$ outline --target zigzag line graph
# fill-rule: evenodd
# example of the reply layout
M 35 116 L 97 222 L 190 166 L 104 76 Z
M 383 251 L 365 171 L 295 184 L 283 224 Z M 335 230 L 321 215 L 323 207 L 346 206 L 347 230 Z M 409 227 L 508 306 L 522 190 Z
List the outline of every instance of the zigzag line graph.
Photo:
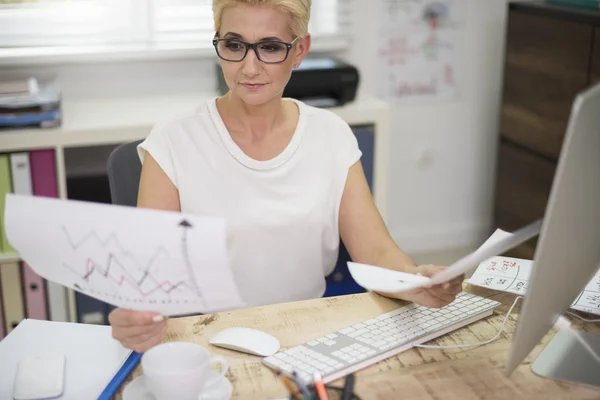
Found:
M 185 281 L 180 281 L 174 284 L 167 280 L 159 282 L 149 274 L 144 275 L 149 277 L 156 283 L 155 287 L 147 291 L 142 290 L 142 283 L 136 282 L 134 278 L 111 253 L 109 256 L 108 266 L 104 270 L 101 265 L 90 258 L 86 259 L 86 270 L 83 275 L 74 268 L 63 262 L 63 265 L 88 283 L 95 273 L 109 280 L 118 287 L 120 287 L 126 282 L 129 286 L 137 291 L 141 296 L 145 298 L 160 290 L 167 294 L 169 294 L 177 289 L 184 288 L 188 288 L 191 293 L 195 293 Z M 113 262 L 120 265 L 124 272 L 117 278 L 109 274 Z
M 154 252 L 146 265 L 140 262 L 119 240 L 116 234 L 112 233 L 103 240 L 96 231 L 92 230 L 78 240 L 74 239 L 65 226 L 60 226 L 72 250 L 76 251 L 90 241 L 98 243 L 102 248 L 108 250 L 108 246 L 113 243 L 117 250 L 108 252 L 105 264 L 97 262 L 95 258 L 91 256 L 85 257 L 84 268 L 78 268 L 65 262 L 62 263 L 65 268 L 77 275 L 81 283 L 90 284 L 95 277 L 103 279 L 103 283 L 109 283 L 114 293 L 101 293 L 90 288 L 84 288 L 78 282 L 74 285 L 77 289 L 123 299 L 122 289 L 125 285 L 134 290 L 135 295 L 124 297 L 128 300 L 133 297 L 133 301 L 152 301 L 156 294 L 164 301 L 171 302 L 170 297 L 172 293 L 182 294 L 186 298 L 192 297 L 197 301 L 202 300 L 201 293 L 194 279 L 187 254 L 187 245 L 186 238 L 187 230 L 193 226 L 184 220 L 178 225 L 183 228 L 182 241 L 185 262 L 188 279 L 173 282 L 169 280 L 159 280 L 152 274 L 151 270 L 161 256 L 170 259 L 169 253 L 164 246 L 159 246 Z M 189 302 L 187 299 L 182 302 Z

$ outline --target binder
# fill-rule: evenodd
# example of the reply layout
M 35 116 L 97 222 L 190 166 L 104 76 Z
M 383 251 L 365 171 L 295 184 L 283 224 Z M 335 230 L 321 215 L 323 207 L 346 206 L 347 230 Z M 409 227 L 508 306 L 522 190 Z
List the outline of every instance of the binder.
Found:
M 4 220 L 5 202 L 6 194 L 12 192 L 12 185 L 10 168 L 9 155 L 7 154 L 0 154 L 0 252 L 5 253 L 14 252 L 14 251 L 8 242 L 4 226 Z
M 37 319 L 47 320 L 45 280 L 38 275 L 26 263 L 22 262 L 23 287 L 25 294 L 25 305 L 27 317 Z M 29 155 L 26 151 L 21 153 L 12 153 L 10 157 L 13 188 L 13 192 L 17 194 L 33 195 L 33 187 Z
M 58 197 L 58 190 L 56 172 L 56 168 L 55 153 L 54 149 L 32 150 L 29 154 L 33 193 L 35 196 Z M 45 289 L 47 296 L 49 316 L 51 320 L 58 321 L 68 321 L 66 292 L 63 286 L 48 281 Z
M 21 279 L 20 266 L 18 262 L 14 262 L 12 263 L 0 265 L 0 280 L 2 287 L 2 302 L 4 306 L 4 318 L 6 334 L 9 334 L 24 318 L 23 296 Z
M 31 177 L 31 172 L 28 153 L 10 153 L 10 163 L 12 179 L 12 192 L 18 194 L 31 195 L 33 192 Z
M 55 154 L 53 149 L 46 149 L 44 150 L 35 150 L 30 152 L 30 164 L 32 181 L 33 193 L 37 196 L 54 197 L 54 198 L 58 197 L 56 170 Z
M 46 296 L 46 283 L 44 279 L 35 273 L 31 267 L 24 261 L 22 265 L 23 283 L 25 295 L 26 316 L 29 318 L 44 320 L 48 319 Z

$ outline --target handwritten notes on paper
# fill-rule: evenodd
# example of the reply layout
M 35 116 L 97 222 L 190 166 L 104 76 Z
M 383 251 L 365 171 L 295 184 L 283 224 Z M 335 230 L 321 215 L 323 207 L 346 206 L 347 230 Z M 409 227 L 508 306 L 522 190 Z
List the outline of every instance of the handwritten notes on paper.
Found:
M 460 18 L 463 14 L 460 9 L 460 4 L 451 0 L 380 0 L 376 2 L 378 17 L 378 38 L 377 59 L 379 63 L 379 73 L 378 94 L 386 99 L 403 103 L 409 102 L 418 103 L 439 99 L 449 99 L 457 96 L 459 83 L 459 44 L 458 35 L 461 25 Z
M 69 200 L 8 194 L 6 199 L 5 228 L 10 243 L 37 274 L 44 278 L 115 306 L 139 310 L 152 310 L 167 315 L 206 313 L 236 308 L 244 305 L 230 269 L 226 249 L 225 220 L 164 211 Z
M 586 312 L 595 314 L 600 316 L 600 268 L 593 279 L 588 283 L 584 289 L 580 294 L 575 300 L 571 306 L 571 308 Z
M 522 259 L 506 257 L 494 257 L 482 263 L 481 263 L 467 282 L 471 284 L 495 290 L 503 291 L 520 295 L 526 294 L 533 266 L 533 261 Z M 600 269 L 594 277 L 572 303 L 571 308 L 590 313 L 600 315 Z
M 480 263 L 490 258 L 501 254 L 538 235 L 541 229 L 542 223 L 542 218 L 527 225 L 512 233 L 498 229 L 475 251 L 465 256 L 454 263 L 446 269 L 435 275 L 431 278 L 431 283 L 438 284 L 448 281 L 458 276 L 478 267 Z
M 508 292 L 520 295 L 525 295 L 530 277 L 533 262 L 529 260 L 505 257 L 494 257 L 482 263 L 481 263 L 467 282 L 479 286 L 485 287 L 496 290 Z
M 512 233 L 498 230 L 475 251 L 460 259 L 442 271 L 429 278 L 400 272 L 387 270 L 380 267 L 352 262 L 347 263 L 350 273 L 355 281 L 362 287 L 368 290 L 379 292 L 399 293 L 414 289 L 443 283 L 458 277 L 479 266 L 481 262 L 503 253 L 539 234 L 541 228 L 542 220 L 540 219 L 529 224 Z

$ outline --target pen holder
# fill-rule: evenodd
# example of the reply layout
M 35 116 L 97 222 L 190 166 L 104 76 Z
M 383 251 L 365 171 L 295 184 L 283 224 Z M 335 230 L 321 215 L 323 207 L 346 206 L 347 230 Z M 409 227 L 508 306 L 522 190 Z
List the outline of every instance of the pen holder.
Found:
M 343 388 L 327 385 L 325 385 L 326 392 L 327 394 L 328 400 L 342 400 L 344 391 Z M 312 385 L 308 385 L 308 390 L 311 394 L 311 396 L 305 396 L 300 399 L 304 400 L 318 400 L 320 399 L 317 394 L 315 387 Z M 353 393 L 350 398 L 350 400 L 361 400 L 359 396 Z M 290 395 L 289 400 L 299 400 Z

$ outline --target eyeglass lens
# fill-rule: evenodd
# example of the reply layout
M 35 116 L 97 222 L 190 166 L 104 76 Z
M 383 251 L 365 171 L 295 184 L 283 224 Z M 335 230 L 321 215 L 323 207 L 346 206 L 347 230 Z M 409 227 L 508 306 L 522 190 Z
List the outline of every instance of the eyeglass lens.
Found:
M 262 42 L 257 45 L 258 57 L 261 61 L 269 63 L 281 62 L 284 61 L 287 55 L 287 48 L 285 44 L 279 42 L 275 42 L 265 41 L 267 42 Z M 228 61 L 241 61 L 246 54 L 246 43 L 233 39 L 228 39 L 226 40 L 218 40 L 217 49 L 219 56 Z

